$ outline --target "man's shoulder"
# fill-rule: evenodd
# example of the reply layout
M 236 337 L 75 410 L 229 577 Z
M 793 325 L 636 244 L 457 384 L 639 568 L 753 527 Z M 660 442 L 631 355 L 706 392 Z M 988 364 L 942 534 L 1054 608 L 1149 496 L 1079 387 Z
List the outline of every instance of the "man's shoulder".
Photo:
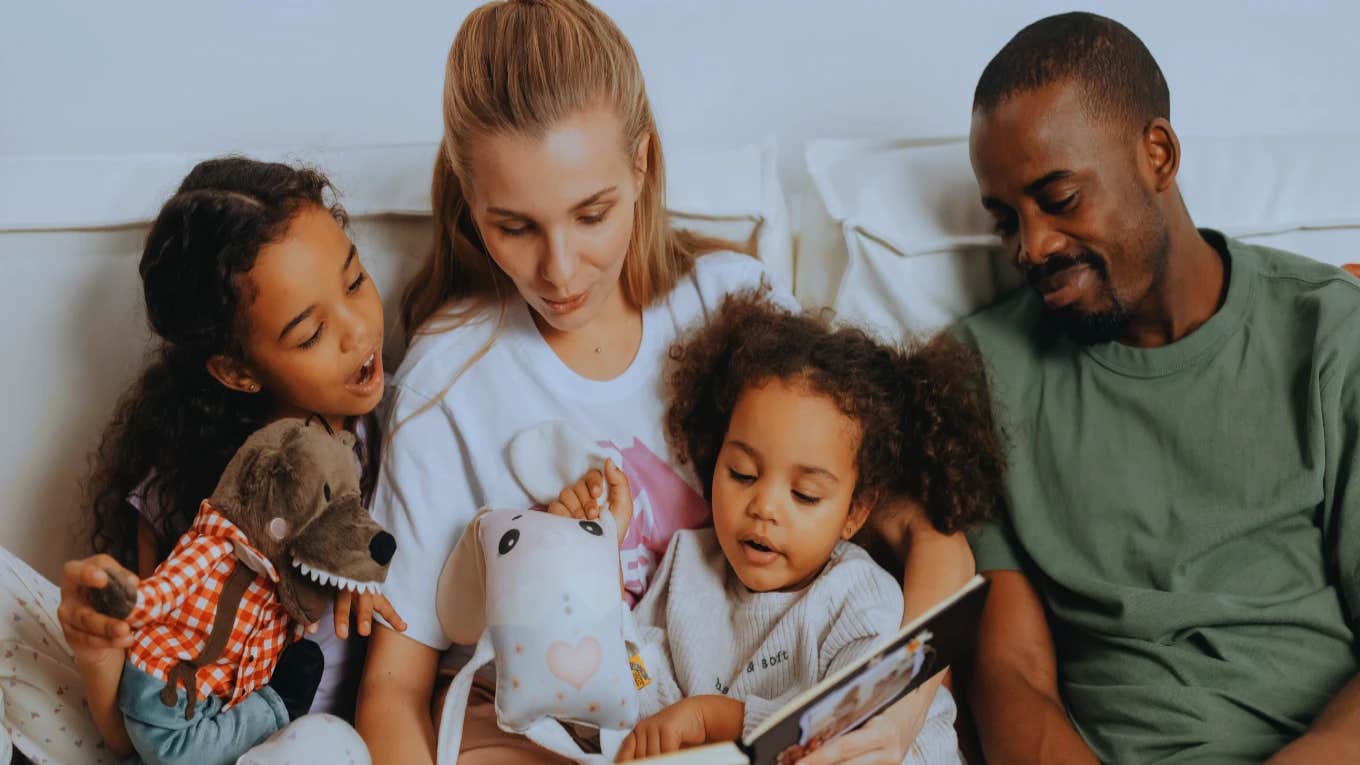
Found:
M 956 338 L 976 349 L 992 370 L 1031 365 L 1036 361 L 1036 349 L 1045 345 L 1044 308 L 1041 298 L 1033 289 L 1021 286 L 998 302 L 959 321 L 950 331 Z
M 1360 332 L 1360 280 L 1339 268 L 1290 251 L 1233 240 L 1228 241 L 1236 260 L 1249 262 L 1258 275 L 1261 284 L 1258 309 L 1273 317 L 1287 317 L 1295 321 L 1309 322 L 1319 344 L 1343 336 L 1349 338 Z
M 1036 323 L 1042 315 L 1042 302 L 1033 289 L 1022 286 L 1013 290 L 996 302 L 960 320 L 956 326 L 976 336 L 1000 339 L 1016 334 L 1023 334 Z
M 1301 296 L 1314 299 L 1329 299 L 1345 305 L 1360 305 L 1360 281 L 1337 266 L 1318 261 L 1298 253 L 1257 244 L 1246 243 L 1238 240 L 1230 240 L 1230 246 L 1237 258 L 1251 258 L 1261 278 L 1268 283 L 1280 285 L 1279 294 L 1286 296 Z

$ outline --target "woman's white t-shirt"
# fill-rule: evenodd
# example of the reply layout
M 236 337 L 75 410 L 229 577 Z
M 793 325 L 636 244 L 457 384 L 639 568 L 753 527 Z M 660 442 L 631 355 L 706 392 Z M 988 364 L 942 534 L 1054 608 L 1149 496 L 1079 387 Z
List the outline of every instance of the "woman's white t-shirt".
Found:
M 492 305 L 479 320 L 442 333 L 418 336 L 397 373 L 385 432 L 389 433 L 371 515 L 398 540 L 383 592 L 408 624 L 405 635 L 440 651 L 450 647 L 436 616 L 436 583 L 447 558 L 472 517 L 483 507 L 530 507 L 534 504 L 512 475 L 506 457 L 507 445 L 518 432 L 548 420 L 562 420 L 622 454 L 624 471 L 635 496 L 634 519 L 622 548 L 625 587 L 633 597 L 641 597 L 675 530 L 706 526 L 711 513 L 691 469 L 676 462 L 664 434 L 664 370 L 670 346 L 685 332 L 710 317 L 730 293 L 770 284 L 762 265 L 752 257 L 733 253 L 716 253 L 698 258 L 694 272 L 643 312 L 642 340 L 629 369 L 608 382 L 586 379 L 569 368 L 544 341 L 524 301 L 515 299 L 504 310 Z M 776 302 L 796 308 L 792 297 L 776 289 L 770 293 Z

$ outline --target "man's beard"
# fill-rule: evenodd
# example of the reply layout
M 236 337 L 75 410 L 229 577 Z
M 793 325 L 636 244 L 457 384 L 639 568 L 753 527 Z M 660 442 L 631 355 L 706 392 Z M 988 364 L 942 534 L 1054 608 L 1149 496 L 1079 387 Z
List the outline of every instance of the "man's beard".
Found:
M 1092 345 L 1115 341 L 1124 336 L 1133 316 L 1120 300 L 1111 283 L 1105 261 L 1089 251 L 1085 251 L 1074 257 L 1055 255 L 1041 265 L 1031 269 L 1027 274 L 1030 284 L 1035 287 L 1048 277 L 1068 268 L 1084 266 L 1091 270 L 1098 282 L 1100 295 L 1104 297 L 1108 305 L 1105 309 L 1093 312 L 1082 310 L 1073 305 L 1046 312 L 1050 319 L 1075 342 L 1082 345 Z

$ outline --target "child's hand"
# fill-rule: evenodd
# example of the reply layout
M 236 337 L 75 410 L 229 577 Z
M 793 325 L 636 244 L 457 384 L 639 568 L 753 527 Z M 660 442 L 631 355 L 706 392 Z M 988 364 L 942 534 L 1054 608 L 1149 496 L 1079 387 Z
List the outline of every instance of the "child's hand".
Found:
M 88 663 L 97 663 L 104 660 L 122 662 L 124 650 L 133 644 L 132 630 L 128 622 L 99 613 L 91 604 L 88 590 L 101 589 L 109 584 L 109 572 L 113 572 L 135 592 L 139 580 L 137 576 L 120 565 L 110 556 L 101 554 L 80 560 L 69 561 L 64 564 L 60 583 L 61 597 L 57 612 L 58 620 L 66 640 L 77 660 Z
M 615 762 L 622 762 L 669 753 L 683 748 L 705 744 L 708 740 L 701 697 L 691 697 L 665 708 L 658 713 L 639 722 L 621 745 Z
M 640 722 L 622 743 L 616 761 L 620 762 L 668 753 L 686 747 L 702 745 L 710 742 L 735 740 L 741 734 L 745 708 L 742 702 L 723 695 L 708 694 L 689 697 Z
M 598 520 L 600 510 L 599 501 L 606 483 L 609 490 L 610 511 L 616 523 L 619 543 L 625 538 L 633 513 L 633 499 L 626 475 L 610 460 L 606 460 L 603 474 L 598 470 L 591 470 L 575 484 L 563 490 L 558 499 L 550 504 L 546 511 L 557 515 L 585 520 Z
M 367 593 L 357 594 L 358 605 L 354 615 L 358 622 L 358 633 L 362 636 L 369 636 L 371 631 L 372 613 L 376 610 L 398 633 L 403 631 L 408 627 L 383 594 Z M 352 591 L 339 590 L 336 597 L 334 612 L 334 624 L 335 634 L 342 639 L 348 638 L 351 618 L 351 612 L 356 596 Z M 315 633 L 314 624 L 308 627 L 309 633 Z

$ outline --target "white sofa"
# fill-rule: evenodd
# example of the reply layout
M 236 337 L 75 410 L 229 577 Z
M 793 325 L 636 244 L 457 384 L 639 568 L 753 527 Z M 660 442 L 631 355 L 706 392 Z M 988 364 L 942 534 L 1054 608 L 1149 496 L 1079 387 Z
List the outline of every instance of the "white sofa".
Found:
M 0 377 L 6 437 L 0 440 L 1 541 L 46 574 L 56 574 L 60 561 L 85 549 L 80 481 L 87 471 L 87 458 L 120 393 L 136 375 L 149 343 L 135 268 L 150 217 L 196 156 L 139 155 L 113 158 L 60 161 L 0 157 L 0 186 L 0 318 L 6 374 Z M 810 305 L 831 305 L 841 315 L 884 333 L 929 332 L 990 302 L 1018 282 L 1014 271 L 997 257 L 988 222 L 979 206 L 963 142 L 814 141 L 807 148 L 807 169 L 812 179 L 793 225 L 776 169 L 779 147 L 769 142 L 719 150 L 669 148 L 669 201 L 679 223 L 752 243 L 774 273 Z M 1310 138 L 1185 139 L 1181 182 L 1197 223 L 1337 264 L 1360 259 L 1360 197 L 1351 190 L 1360 173 L 1360 134 Z M 354 219 L 353 235 L 394 317 L 400 288 L 428 248 L 430 223 L 426 194 L 433 144 L 304 153 L 255 152 L 260 155 L 312 161 L 330 170 Z M 400 357 L 399 327 L 389 321 L 390 369 Z M 68 195 L 78 182 L 85 193 Z

